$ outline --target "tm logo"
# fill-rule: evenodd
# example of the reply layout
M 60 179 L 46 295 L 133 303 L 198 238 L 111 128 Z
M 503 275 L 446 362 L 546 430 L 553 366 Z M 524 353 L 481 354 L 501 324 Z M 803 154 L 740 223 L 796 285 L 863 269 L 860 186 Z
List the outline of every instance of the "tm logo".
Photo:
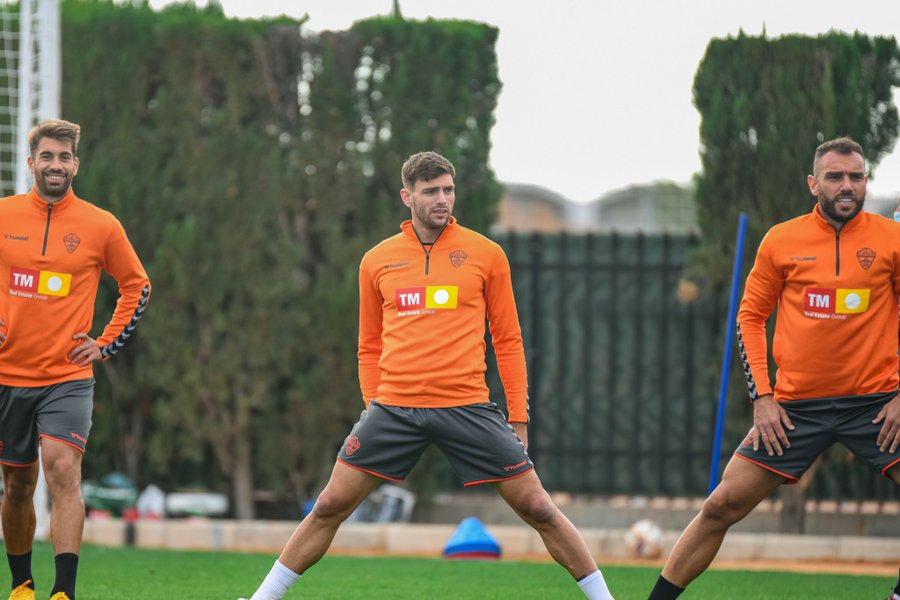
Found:
M 398 288 L 395 293 L 395 301 L 398 309 L 405 310 L 426 308 L 437 309 L 457 309 L 458 286 L 420 286 L 407 288 Z
M 72 274 L 16 267 L 12 267 L 10 271 L 10 286 L 12 290 L 56 296 L 69 296 Z
M 396 302 L 398 307 L 402 309 L 419 308 L 424 305 L 423 300 L 424 288 L 405 288 L 396 290 Z
M 822 288 L 806 288 L 804 292 L 804 306 L 805 310 L 828 314 L 839 314 L 862 313 L 867 311 L 869 305 L 870 289 Z
M 39 271 L 31 269 L 17 268 L 13 268 L 11 271 L 11 278 L 10 285 L 15 289 L 26 291 L 36 291 L 36 282 L 39 276 Z

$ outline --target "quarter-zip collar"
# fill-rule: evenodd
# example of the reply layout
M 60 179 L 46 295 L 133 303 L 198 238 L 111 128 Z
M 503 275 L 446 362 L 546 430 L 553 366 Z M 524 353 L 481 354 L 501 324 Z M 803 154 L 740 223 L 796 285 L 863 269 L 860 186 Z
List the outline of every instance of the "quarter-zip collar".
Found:
M 457 220 L 452 216 L 448 219 L 448 223 L 441 231 L 433 243 L 423 243 L 419 238 L 413 226 L 411 219 L 403 222 L 401 225 L 401 229 L 404 235 L 419 245 L 423 250 L 425 257 L 425 275 L 429 275 L 430 258 L 430 254 L 434 247 L 440 239 L 452 233 L 457 228 Z
M 848 231 L 852 231 L 863 226 L 868 217 L 865 210 L 862 210 L 850 220 L 844 223 L 839 232 L 834 227 L 822 214 L 820 206 L 817 202 L 813 208 L 812 212 L 815 222 L 821 227 L 833 234 L 839 233 L 842 235 Z
M 52 205 L 52 213 L 55 215 L 65 210 L 74 203 L 75 195 L 72 187 L 70 186 L 65 196 L 53 203 L 48 203 L 38 192 L 34 185 L 27 195 L 28 201 L 43 214 L 48 213 Z
M 815 222 L 821 227 L 834 236 L 835 245 L 834 264 L 834 270 L 835 276 L 840 276 L 841 272 L 841 248 L 840 244 L 842 235 L 855 231 L 855 229 L 864 227 L 869 217 L 863 209 L 851 219 L 843 224 L 840 230 L 836 229 L 821 213 L 820 205 L 817 203 L 813 209 L 813 217 Z
M 414 229 L 411 218 L 401 223 L 401 229 L 404 234 L 412 240 L 420 244 L 421 243 Z M 449 219 L 448 223 L 438 236 L 434 243 L 439 239 L 446 236 L 452 229 L 458 226 L 456 218 L 452 216 Z
M 52 220 L 74 203 L 75 195 L 71 185 L 65 196 L 55 202 L 50 203 L 40 196 L 35 187 L 27 194 L 28 200 L 39 212 L 45 220 L 45 224 L 41 252 L 41 257 L 46 256 L 47 248 Z

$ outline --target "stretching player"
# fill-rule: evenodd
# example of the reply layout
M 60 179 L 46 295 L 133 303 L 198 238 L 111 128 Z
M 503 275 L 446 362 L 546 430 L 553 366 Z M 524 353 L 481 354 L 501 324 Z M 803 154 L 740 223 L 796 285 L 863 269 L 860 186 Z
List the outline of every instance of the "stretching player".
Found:
M 270 572 L 251 600 L 279 600 L 299 576 L 325 554 L 339 526 L 382 480 L 403 480 L 430 443 L 438 445 L 465 486 L 490 482 L 517 514 L 539 532 L 551 556 L 571 573 L 589 599 L 608 599 L 612 597 L 582 537 L 544 491 L 527 453 L 527 400 L 525 358 L 508 262 L 500 246 L 461 225 L 451 215 L 455 202 L 454 167 L 447 159 L 431 151 L 412 155 L 402 167 L 401 198 L 413 217 L 401 225 L 401 232 L 374 247 L 363 257 L 359 271 L 359 379 L 366 408 L 340 450 L 330 480 L 309 515 L 300 523 Z M 508 420 L 489 399 L 485 378 L 485 318 L 489 324 L 509 412 Z
M 796 483 L 815 459 L 830 446 L 839 441 L 889 479 L 900 482 L 900 400 L 898 396 L 898 299 L 900 295 L 900 223 L 863 211 L 867 181 L 863 149 L 851 139 L 844 137 L 825 142 L 817 148 L 808 185 L 817 202 L 811 213 L 774 226 L 761 242 L 753 269 L 749 274 L 737 320 L 738 337 L 753 406 L 753 426 L 726 467 L 723 478 L 678 540 L 649 598 L 653 600 L 675 599 L 713 560 L 729 527 L 743 518 L 782 483 Z M 773 394 L 767 368 L 766 321 L 777 305 L 773 351 L 778 368 Z

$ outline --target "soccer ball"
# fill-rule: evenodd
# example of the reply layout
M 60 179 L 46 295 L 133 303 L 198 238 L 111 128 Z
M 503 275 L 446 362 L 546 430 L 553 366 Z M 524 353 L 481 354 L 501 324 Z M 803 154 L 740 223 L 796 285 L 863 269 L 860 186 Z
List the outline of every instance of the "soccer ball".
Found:
M 627 531 L 625 537 L 625 543 L 629 553 L 632 557 L 639 558 L 657 558 L 661 556 L 662 552 L 663 532 L 659 525 L 654 521 L 650 519 L 643 519 L 634 523 Z

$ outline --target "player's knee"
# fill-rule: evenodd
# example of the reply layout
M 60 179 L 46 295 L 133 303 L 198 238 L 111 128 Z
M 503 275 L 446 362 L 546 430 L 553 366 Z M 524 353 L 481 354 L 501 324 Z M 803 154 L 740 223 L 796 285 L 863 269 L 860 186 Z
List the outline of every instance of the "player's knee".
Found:
M 81 477 L 80 460 L 76 457 L 68 455 L 61 455 L 49 459 L 44 462 L 44 471 L 48 486 L 52 492 L 66 490 L 80 490 Z
M 734 501 L 729 495 L 722 493 L 711 495 L 704 503 L 701 512 L 701 517 L 709 521 L 725 526 L 729 526 L 742 518 L 744 513 L 739 504 Z
M 557 508 L 546 494 L 535 494 L 522 498 L 517 502 L 516 509 L 522 516 L 525 520 L 534 525 L 545 524 L 552 522 L 556 517 L 559 511 Z
M 350 515 L 355 507 L 352 503 L 326 490 L 322 492 L 316 501 L 311 513 L 317 519 L 342 522 Z
M 32 504 L 37 483 L 29 478 L 19 477 L 7 477 L 4 483 L 4 501 L 8 501 L 12 505 Z

